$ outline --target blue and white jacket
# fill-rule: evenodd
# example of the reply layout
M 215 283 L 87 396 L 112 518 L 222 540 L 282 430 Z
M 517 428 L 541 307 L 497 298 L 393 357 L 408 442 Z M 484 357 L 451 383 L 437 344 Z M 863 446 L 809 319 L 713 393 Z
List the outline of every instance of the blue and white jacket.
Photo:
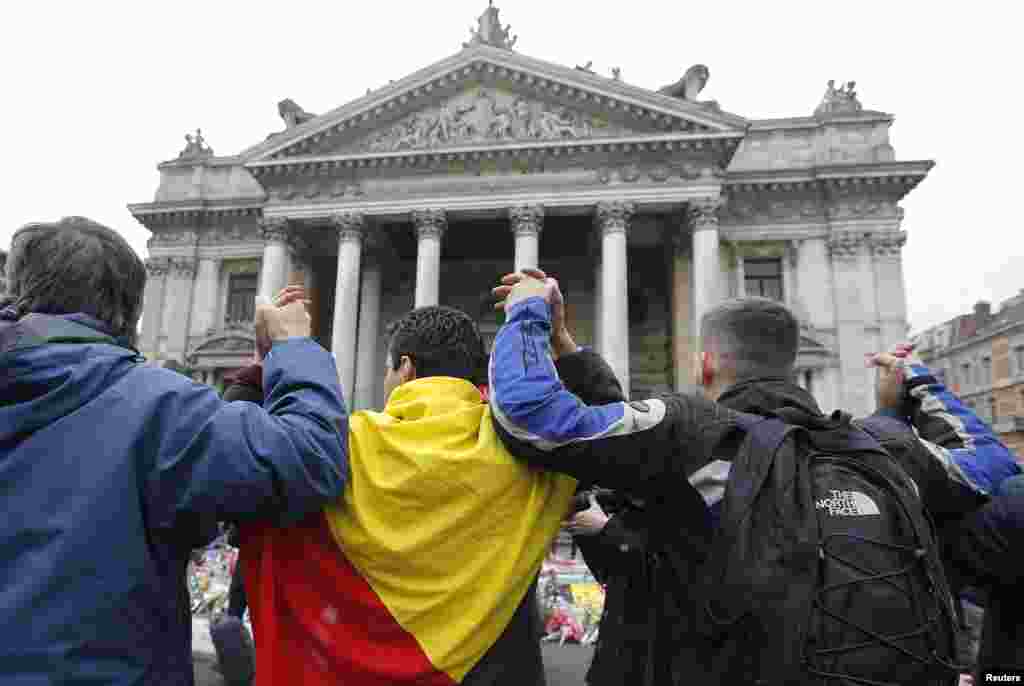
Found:
M 588 405 L 579 398 L 595 380 L 612 373 L 592 352 L 588 370 L 575 375 L 572 390 L 565 385 L 550 354 L 550 308 L 540 297 L 533 297 L 512 305 L 495 341 L 490 364 L 490 402 L 496 428 L 512 453 L 539 467 L 567 473 L 581 481 L 646 494 L 687 484 L 699 491 L 710 508 L 720 502 L 729 476 L 731 460 L 742 439 L 734 411 L 699 394 L 664 394 L 640 401 Z M 859 421 L 901 462 L 918 485 L 927 506 L 939 515 L 957 515 L 974 509 L 1008 477 L 1022 473 L 1012 454 L 993 432 L 921 365 L 909 366 L 908 413 L 896 416 L 876 415 Z M 808 396 L 809 409 L 821 414 Z

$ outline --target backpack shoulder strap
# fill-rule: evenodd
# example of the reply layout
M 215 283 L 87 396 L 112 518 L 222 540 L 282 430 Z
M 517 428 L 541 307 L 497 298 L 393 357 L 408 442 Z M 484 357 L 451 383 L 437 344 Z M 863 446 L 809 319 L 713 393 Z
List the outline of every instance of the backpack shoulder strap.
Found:
M 799 427 L 788 425 L 780 419 L 744 413 L 739 413 L 735 422 L 747 435 L 747 441 L 734 461 L 727 489 L 729 504 L 729 508 L 723 508 L 721 524 L 724 529 L 729 530 L 740 522 L 750 508 L 772 470 L 776 454 L 788 435 Z

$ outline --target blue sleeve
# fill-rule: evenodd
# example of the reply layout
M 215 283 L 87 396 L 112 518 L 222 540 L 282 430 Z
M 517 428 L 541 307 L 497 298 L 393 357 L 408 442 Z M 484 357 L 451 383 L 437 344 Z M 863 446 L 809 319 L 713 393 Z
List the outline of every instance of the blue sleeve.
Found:
M 907 388 L 913 405 L 912 420 L 922 442 L 955 478 L 964 482 L 983 495 L 995 494 L 1002 480 L 1021 473 L 1021 469 L 1011 451 L 999 440 L 990 427 L 968 408 L 933 375 L 928 368 L 920 364 L 909 364 L 907 368 Z
M 588 406 L 563 386 L 551 356 L 549 340 L 551 330 L 549 306 L 540 297 L 532 297 L 514 305 L 507 314 L 506 324 L 499 330 L 494 343 L 490 367 L 490 403 L 493 414 L 500 426 L 516 438 L 543 450 L 553 450 L 559 447 L 609 437 L 640 428 L 631 424 L 633 413 L 628 403 L 618 402 L 597 406 Z M 649 428 L 664 418 L 664 405 L 657 400 L 658 406 L 644 418 L 652 421 L 642 423 L 643 428 Z
M 211 388 L 187 382 L 161 393 L 151 429 L 158 442 L 158 459 L 151 472 L 147 489 L 152 526 L 171 527 L 181 516 L 195 513 L 212 514 L 224 521 L 270 519 L 282 524 L 289 524 L 341 496 L 350 473 L 347 459 L 348 419 L 335 365 L 329 353 L 309 338 L 277 342 L 264 360 L 264 407 L 248 402 L 224 402 Z
M 611 488 L 646 489 L 669 483 L 683 483 L 711 460 L 707 427 L 715 423 L 721 413 L 710 401 L 669 394 L 641 401 L 588 405 L 565 387 L 552 358 L 549 344 L 551 329 L 549 308 L 542 298 L 530 297 L 509 307 L 506 322 L 495 338 L 489 369 L 491 414 L 497 433 L 512 454 L 540 468 L 563 472 L 585 483 L 597 483 Z

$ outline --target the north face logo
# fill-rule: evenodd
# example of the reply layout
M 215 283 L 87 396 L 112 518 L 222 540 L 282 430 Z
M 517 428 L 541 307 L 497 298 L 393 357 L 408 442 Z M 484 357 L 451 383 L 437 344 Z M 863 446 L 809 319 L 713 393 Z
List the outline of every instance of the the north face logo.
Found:
M 856 491 L 850 491 L 830 490 L 830 495 L 815 502 L 817 510 L 827 509 L 830 516 L 856 516 L 879 515 L 880 511 L 876 503 L 864 493 Z

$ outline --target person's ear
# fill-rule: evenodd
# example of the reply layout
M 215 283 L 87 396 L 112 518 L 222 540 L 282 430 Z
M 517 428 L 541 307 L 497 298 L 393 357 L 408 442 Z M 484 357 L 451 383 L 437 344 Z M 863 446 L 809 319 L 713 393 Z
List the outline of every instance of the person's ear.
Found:
M 701 385 L 706 388 L 710 388 L 713 384 L 717 373 L 717 368 L 714 357 L 711 353 L 706 351 L 701 354 L 700 370 L 701 378 Z
M 415 365 L 410 357 L 404 354 L 401 358 L 398 373 L 399 378 L 403 384 L 415 380 L 417 377 L 417 373 Z

